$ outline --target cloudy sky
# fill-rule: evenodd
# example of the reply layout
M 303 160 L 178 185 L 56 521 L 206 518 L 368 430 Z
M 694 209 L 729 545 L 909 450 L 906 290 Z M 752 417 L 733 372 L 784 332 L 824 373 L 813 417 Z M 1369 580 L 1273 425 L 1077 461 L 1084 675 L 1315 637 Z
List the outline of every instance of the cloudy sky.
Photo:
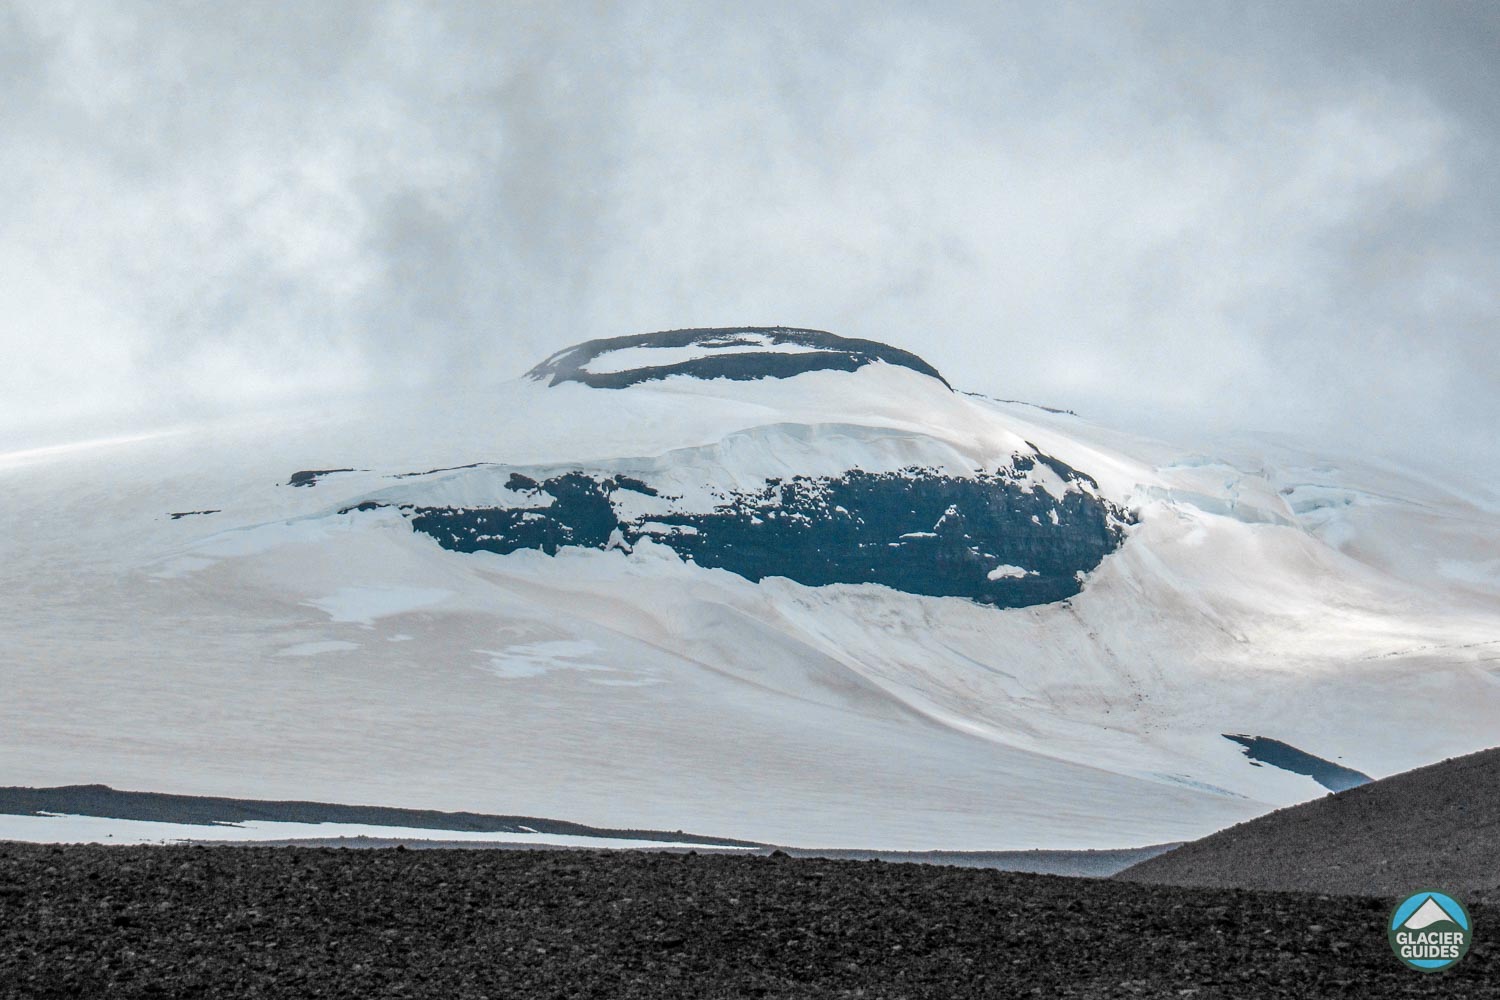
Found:
M 1500 458 L 1500 23 L 1500 6 L 1487 3 L 878 3 L 213 3 L 0 1 L 0 425 L 9 442 L 268 405 L 308 394 L 511 378 L 560 346 L 588 338 L 683 326 L 788 323 L 889 341 L 919 352 L 967 388 L 1062 405 L 1127 426 L 1268 429 L 1331 447 Z

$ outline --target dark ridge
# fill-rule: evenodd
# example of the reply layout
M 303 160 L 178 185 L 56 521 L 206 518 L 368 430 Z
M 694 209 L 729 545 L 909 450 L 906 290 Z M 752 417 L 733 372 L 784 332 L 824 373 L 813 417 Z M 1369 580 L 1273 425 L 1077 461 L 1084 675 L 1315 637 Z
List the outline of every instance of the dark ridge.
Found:
M 647 484 L 624 477 L 594 476 L 577 470 L 541 480 L 513 471 L 507 488 L 535 501 L 514 507 L 408 507 L 412 526 L 453 551 L 507 553 L 533 548 L 554 556 L 563 547 L 628 550 L 645 539 L 670 547 L 681 557 L 703 567 L 725 569 L 755 582 L 774 575 L 812 586 L 873 583 L 920 595 L 963 597 L 988 606 L 1023 607 L 1066 599 L 1081 591 L 1080 575 L 1089 573 L 1122 542 L 1129 514 L 1093 494 L 1093 481 L 1055 459 L 1020 456 L 1013 470 L 961 479 L 918 468 L 899 473 L 848 472 L 838 477 L 798 477 L 770 480 L 758 491 L 733 494 L 711 512 L 651 514 L 625 520 L 612 497 L 621 488 L 656 495 Z M 1041 489 L 1024 490 L 1018 480 L 1036 461 L 1045 464 L 1075 488 L 1057 500 Z M 1028 575 L 990 579 L 991 572 L 1004 565 L 1022 567 Z
M 674 847 L 624 848 L 619 850 L 761 855 L 926 865 L 1093 878 L 1105 878 L 1129 866 L 1178 846 L 1171 844 L 1134 848 L 1074 850 L 982 851 L 905 851 L 858 849 L 773 847 L 768 845 L 751 848 L 717 846 L 704 843 L 684 843 Z M 374 850 L 402 847 L 412 850 L 464 850 L 571 851 L 580 849 L 544 844 L 524 844 L 500 840 L 492 841 L 442 839 L 441 833 L 434 837 L 298 837 L 286 839 L 246 841 L 215 841 L 211 832 L 191 842 L 208 846 L 340 848 Z
M 1002 871 L 1098 878 L 1107 877 L 1129 866 L 1171 850 L 1179 845 L 1174 843 L 1134 848 L 1074 850 L 982 851 L 890 851 L 847 849 L 813 849 L 786 847 L 781 849 L 790 857 L 937 865 L 967 868 L 988 868 Z
M 1062 415 L 1079 416 L 1074 410 L 1053 407 L 1022 400 L 1010 399 L 990 396 L 979 392 L 965 391 L 964 395 L 988 400 L 1000 403 L 1021 405 L 1038 409 L 1051 414 Z
M 1014 468 L 1019 472 L 1029 471 L 1036 464 L 1043 464 L 1067 484 L 1083 483 L 1092 491 L 1098 492 L 1098 483 L 1093 477 L 1074 468 L 1040 451 L 1035 445 L 1028 441 L 1027 444 L 1035 453 L 1034 457 L 1021 455 L 1017 456 L 1014 462 Z
M 1265 764 L 1312 778 L 1324 787 L 1333 791 L 1341 791 L 1368 783 L 1372 780 L 1370 776 L 1358 771 L 1313 755 L 1281 741 L 1270 738 L 1240 734 L 1221 734 L 1225 738 L 1242 745 L 1244 754 L 1255 767 Z
M 1259 817 L 1131 867 L 1117 877 L 1139 882 L 1400 897 L 1423 888 L 1440 888 L 1462 899 L 1500 902 L 1500 749 L 1490 749 L 1375 781 Z
M 294 472 L 289 479 L 286 485 L 297 487 L 314 487 L 320 478 L 331 474 L 356 471 L 350 468 L 340 468 L 338 469 L 314 470 L 305 470 Z
M 1468 956 L 1442 975 L 1417 974 L 1394 958 L 1384 932 L 1390 901 L 1175 888 L 927 865 L 647 852 L 47 846 L 0 844 L 0 996 L 37 998 L 151 998 L 341 997 L 470 1000 L 485 997 L 737 1000 L 744 998 L 919 1000 L 1050 998 L 1183 998 L 1211 1000 L 1494 996 L 1500 968 L 1490 929 L 1500 924 L 1500 909 L 1469 904 L 1478 933 Z
M 444 467 L 432 469 L 421 472 L 410 472 L 393 474 L 391 478 L 410 478 L 433 474 L 441 472 L 458 471 L 480 467 L 491 463 L 477 462 L 453 467 Z
M 208 509 L 201 510 L 178 512 L 173 512 L 169 515 L 171 519 L 175 520 L 190 516 L 205 515 L 221 512 L 221 509 Z
M 697 845 L 760 846 L 752 842 L 700 836 L 677 831 L 606 829 L 552 819 L 314 802 L 240 799 L 115 790 L 105 785 L 77 785 L 45 788 L 0 787 L 0 814 L 31 815 L 50 813 L 211 826 L 219 826 L 255 820 L 306 823 L 344 823 L 454 831 L 565 834 L 584 836 L 641 839 Z
M 657 490 L 638 479 L 622 475 L 615 475 L 614 480 L 619 488 L 655 497 L 660 495 Z
M 426 849 L 560 849 L 504 842 L 442 841 L 442 832 L 527 832 L 641 839 L 681 845 L 677 850 L 753 850 L 764 854 L 778 848 L 790 856 L 844 860 L 874 860 L 1102 877 L 1177 846 L 1173 844 L 1101 850 L 964 851 L 910 851 L 794 848 L 672 831 L 608 829 L 538 818 L 293 801 L 253 800 L 121 791 L 102 784 L 44 788 L 0 787 L 0 814 L 18 815 L 61 814 L 182 824 L 207 828 L 193 839 L 214 843 L 214 828 L 254 820 L 307 823 L 332 822 L 409 828 L 421 836 L 399 839 L 364 837 L 308 837 L 279 841 L 256 841 L 244 846 L 294 844 L 308 846 L 393 847 L 399 844 Z
M 702 379 L 750 380 L 769 377 L 786 379 L 808 371 L 825 370 L 853 371 L 877 361 L 906 367 L 949 385 L 936 369 L 915 354 L 874 341 L 842 337 L 825 331 L 778 327 L 741 327 L 678 330 L 593 340 L 565 349 L 533 368 L 526 376 L 534 380 L 548 380 L 549 385 L 573 381 L 597 388 L 619 388 L 676 375 L 686 375 Z M 645 347 L 674 348 L 702 345 L 709 348 L 753 345 L 752 335 L 777 345 L 788 344 L 815 349 L 805 352 L 788 354 L 768 350 L 712 355 L 677 363 L 604 373 L 585 370 L 588 363 L 597 357 L 620 349 Z

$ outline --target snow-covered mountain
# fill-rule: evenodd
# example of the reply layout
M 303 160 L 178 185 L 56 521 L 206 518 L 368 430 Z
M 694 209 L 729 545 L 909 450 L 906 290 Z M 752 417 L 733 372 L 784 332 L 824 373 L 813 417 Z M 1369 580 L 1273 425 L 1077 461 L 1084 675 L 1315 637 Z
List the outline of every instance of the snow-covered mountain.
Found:
M 310 410 L 0 456 L 5 525 L 0 785 L 100 783 L 144 790 L 548 816 L 612 828 L 694 831 L 791 845 L 971 849 L 1114 847 L 1188 838 L 1319 793 L 1323 762 L 1376 777 L 1491 744 L 1500 711 L 1500 516 L 1482 491 L 1385 466 L 1331 461 L 1260 442 L 1194 452 L 1109 431 L 1067 414 L 964 394 L 908 351 L 813 331 L 760 328 L 678 332 L 582 343 L 491 392 L 330 401 Z

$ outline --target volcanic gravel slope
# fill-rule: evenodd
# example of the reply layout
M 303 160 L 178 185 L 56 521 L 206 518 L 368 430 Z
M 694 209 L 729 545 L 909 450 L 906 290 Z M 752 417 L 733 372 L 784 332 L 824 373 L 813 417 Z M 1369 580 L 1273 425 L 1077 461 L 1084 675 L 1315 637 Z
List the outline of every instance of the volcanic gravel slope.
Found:
M 1407 772 L 1250 820 L 1130 867 L 1115 877 L 1132 881 L 1165 884 L 1398 896 L 1423 888 L 1440 888 L 1468 901 L 1500 902 L 1500 747 Z
M 310 850 L 297 848 L 75 847 L 0 844 L 0 997 L 1019 997 L 1500 996 L 1493 935 L 1500 909 L 1471 906 L 1478 934 L 1468 956 L 1452 971 L 1428 976 L 1405 968 L 1391 955 L 1383 929 L 1392 901 L 1167 887 L 923 865 L 661 853 Z

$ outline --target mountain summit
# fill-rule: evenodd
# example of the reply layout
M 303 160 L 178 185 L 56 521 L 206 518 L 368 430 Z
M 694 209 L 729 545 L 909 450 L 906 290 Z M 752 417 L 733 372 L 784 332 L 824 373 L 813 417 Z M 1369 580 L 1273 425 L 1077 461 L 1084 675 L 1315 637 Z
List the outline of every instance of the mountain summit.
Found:
M 961 403 L 935 369 L 913 354 L 875 342 L 786 327 L 679 331 L 591 341 L 555 354 L 528 375 L 551 386 L 572 382 L 595 388 L 696 383 L 728 402 L 728 382 L 799 381 L 814 374 L 842 379 L 869 366 L 905 374 L 909 381 L 891 386 L 805 383 L 802 390 L 824 408 L 844 407 L 838 423 L 800 419 L 792 408 L 778 421 L 725 434 L 711 444 L 687 444 L 714 427 L 715 399 L 701 397 L 682 416 L 682 445 L 657 454 L 598 457 L 566 464 L 473 463 L 463 468 L 401 475 L 406 482 L 360 499 L 354 510 L 393 508 L 447 550 L 502 554 L 533 548 L 553 556 L 566 547 L 629 553 L 642 544 L 667 549 L 694 566 L 727 570 L 754 582 L 775 576 L 808 585 L 877 584 L 910 594 L 963 597 L 988 606 L 1017 607 L 1062 600 L 1079 592 L 1085 575 L 1122 542 L 1130 514 L 1102 496 L 1093 478 L 1015 438 L 1008 454 L 966 457 L 932 434 L 865 424 L 874 396 L 908 409 Z M 635 414 L 616 397 L 587 404 L 603 421 L 628 423 Z M 749 384 L 735 398 L 775 403 Z M 658 407 L 652 420 L 670 424 L 670 413 Z
M 788 378 L 810 371 L 852 371 L 876 362 L 903 366 L 949 385 L 936 369 L 912 353 L 876 341 L 847 338 L 823 331 L 781 327 L 739 327 L 676 330 L 588 341 L 556 353 L 531 370 L 527 377 L 554 385 L 564 382 L 577 382 L 597 388 L 618 388 L 677 375 L 706 379 L 750 380 L 764 378 Z

